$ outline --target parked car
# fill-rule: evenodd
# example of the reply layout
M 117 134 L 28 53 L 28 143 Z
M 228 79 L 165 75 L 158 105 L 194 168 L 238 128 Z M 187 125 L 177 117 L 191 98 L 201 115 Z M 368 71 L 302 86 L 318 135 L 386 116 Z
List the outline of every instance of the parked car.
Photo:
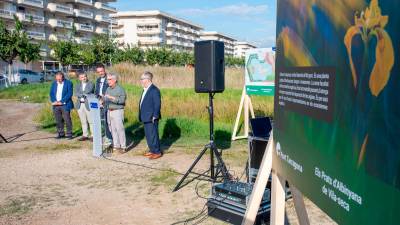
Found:
M 5 74 L 0 74 L 0 89 L 8 87 L 9 83 L 8 78 Z
M 29 70 L 24 69 L 20 69 L 13 75 L 15 76 L 11 78 L 14 83 L 20 83 L 24 84 L 31 83 L 40 82 L 44 82 L 44 78 L 43 74 Z
M 56 70 L 50 69 L 52 70 L 46 70 L 41 73 L 44 75 L 46 81 L 53 81 L 55 76 L 55 74 L 60 70 Z

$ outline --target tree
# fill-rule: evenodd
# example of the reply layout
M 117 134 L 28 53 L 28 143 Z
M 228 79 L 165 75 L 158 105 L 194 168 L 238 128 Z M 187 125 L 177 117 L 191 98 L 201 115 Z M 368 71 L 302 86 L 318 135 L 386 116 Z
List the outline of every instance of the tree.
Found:
M 91 46 L 92 44 L 93 54 L 94 54 L 96 58 L 96 62 L 106 64 L 111 62 L 112 57 L 117 50 L 117 44 L 115 40 L 109 37 L 109 35 L 96 35 L 93 39 L 92 37 Z
M 168 49 L 164 48 L 159 48 L 161 49 L 149 49 L 147 50 L 145 55 L 147 64 L 150 65 L 154 65 L 169 66 L 171 62 L 171 59 L 172 51 Z
M 128 61 L 136 65 L 140 64 L 144 62 L 144 53 L 140 48 L 136 47 L 130 47 L 129 45 L 124 49 L 125 57 L 125 61 Z
M 56 41 L 58 42 L 54 42 L 50 43 L 50 47 L 53 51 L 53 57 L 60 62 L 62 70 L 63 68 L 64 70 L 64 66 L 69 66 L 73 64 L 79 63 L 80 59 L 79 50 L 80 50 L 78 44 L 72 41 Z
M 93 47 L 89 44 L 84 44 L 79 46 L 80 49 L 79 54 L 80 61 L 82 61 L 82 63 L 88 65 L 88 66 L 92 65 L 96 63 L 96 57 L 93 51 Z
M 27 41 L 23 43 L 24 45 L 21 49 L 19 57 L 21 61 L 25 64 L 25 69 L 27 65 L 27 64 L 32 61 L 38 60 L 41 58 L 40 53 L 40 45 L 38 44 L 31 43 L 28 41 Z
M 23 30 L 23 26 L 19 19 L 14 15 L 15 26 L 15 30 L 7 30 L 6 26 L 2 20 L 0 22 L 0 58 L 4 61 L 8 63 L 8 74 L 10 80 L 12 76 L 12 65 L 14 60 L 21 54 L 22 50 L 26 44 L 29 40 L 26 34 Z M 12 81 L 16 82 L 13 76 Z

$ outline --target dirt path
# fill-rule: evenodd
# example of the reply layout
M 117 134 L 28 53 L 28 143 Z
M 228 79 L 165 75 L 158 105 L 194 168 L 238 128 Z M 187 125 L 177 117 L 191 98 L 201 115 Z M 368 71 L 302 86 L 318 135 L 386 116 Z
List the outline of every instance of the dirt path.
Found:
M 0 101 L 0 133 L 12 142 L 5 144 L 0 144 L 0 224 L 115 224 L 170 224 L 180 220 L 190 218 L 200 212 L 206 201 L 196 195 L 194 182 L 176 193 L 170 192 L 180 176 L 179 172 L 184 172 L 192 162 L 195 155 L 182 153 L 184 149 L 175 148 L 159 160 L 151 161 L 141 155 L 145 148 L 144 143 L 140 143 L 132 152 L 106 159 L 99 159 L 91 157 L 90 143 L 82 144 L 75 140 L 54 140 L 54 135 L 37 129 L 33 119 L 41 105 L 4 101 Z M 329 219 L 308 201 L 307 205 L 311 214 L 311 221 L 315 224 L 329 224 Z M 287 208 L 289 221 L 296 225 L 293 208 L 290 201 Z M 208 196 L 209 184 L 199 183 L 199 193 L 203 196 Z M 201 224 L 224 224 L 213 219 L 209 218 Z M 200 163 L 200 168 L 206 169 L 207 161 Z M 242 167 L 238 165 L 232 169 L 240 171 Z

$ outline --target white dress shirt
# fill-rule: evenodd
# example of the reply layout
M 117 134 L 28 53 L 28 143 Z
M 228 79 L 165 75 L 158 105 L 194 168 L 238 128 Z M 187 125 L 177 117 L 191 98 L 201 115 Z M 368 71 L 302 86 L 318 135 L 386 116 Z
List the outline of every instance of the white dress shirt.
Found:
M 106 78 L 104 77 L 103 76 L 100 80 L 100 84 L 99 95 L 102 96 L 103 96 L 103 90 L 104 82 L 106 82 Z
M 82 82 L 82 89 L 83 93 L 87 84 L 86 82 Z M 83 97 L 79 100 L 82 102 L 86 101 L 85 100 Z
M 57 88 L 56 97 L 56 101 L 61 101 L 62 97 L 62 94 L 64 82 L 60 83 L 57 82 Z
M 143 89 L 142 97 L 141 98 L 140 105 L 141 107 L 144 98 L 148 90 L 151 86 L 152 85 L 151 83 L 148 87 Z

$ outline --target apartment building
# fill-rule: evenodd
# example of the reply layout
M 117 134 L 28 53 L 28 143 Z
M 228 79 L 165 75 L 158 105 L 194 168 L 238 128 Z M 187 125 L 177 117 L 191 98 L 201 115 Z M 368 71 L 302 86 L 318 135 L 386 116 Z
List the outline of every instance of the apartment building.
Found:
M 135 11 L 119 12 L 111 16 L 116 19 L 117 25 L 113 28 L 115 31 L 117 40 L 121 46 L 131 45 L 132 46 L 137 46 L 143 49 L 153 48 L 166 47 L 180 51 L 192 51 L 194 48 L 194 42 L 200 40 L 200 33 L 203 28 L 200 26 L 193 23 L 158 10 L 152 10 L 148 11 Z
M 234 56 L 237 57 L 245 57 L 245 55 L 247 50 L 256 48 L 257 47 L 247 42 L 235 42 L 234 51 Z
M 13 15 L 16 15 L 25 25 L 25 29 L 32 42 L 51 41 L 63 40 L 67 39 L 75 27 L 76 32 L 75 36 L 77 43 L 86 43 L 90 41 L 94 34 L 105 34 L 109 33 L 110 23 L 110 14 L 117 12 L 115 8 L 108 5 L 107 2 L 112 2 L 116 0 L 25 0 L 0 0 L 0 19 L 5 22 L 8 28 L 13 29 L 14 25 Z M 48 47 L 42 43 L 41 54 L 45 60 L 50 60 L 50 52 Z
M 225 50 L 225 55 L 229 56 L 233 56 L 234 54 L 234 44 L 236 41 L 237 40 L 233 38 L 223 34 L 219 33 L 215 31 L 203 31 L 202 33 L 201 31 L 200 38 L 202 40 L 215 40 L 224 42 Z

